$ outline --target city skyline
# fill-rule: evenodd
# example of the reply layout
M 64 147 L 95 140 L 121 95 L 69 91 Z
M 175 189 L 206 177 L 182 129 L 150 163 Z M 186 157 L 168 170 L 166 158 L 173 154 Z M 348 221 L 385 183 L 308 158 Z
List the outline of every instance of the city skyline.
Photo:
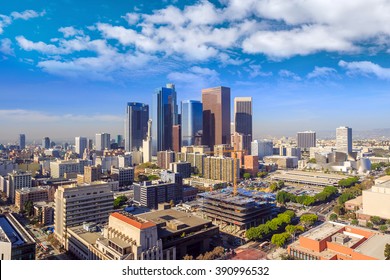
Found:
M 388 29 L 390 5 L 387 1 L 376 0 L 382 9 L 374 11 L 366 1 L 347 1 L 335 4 L 315 0 L 310 3 L 298 0 L 290 4 L 280 2 L 278 11 L 266 1 L 166 1 L 145 5 L 141 2 L 118 1 L 107 7 L 103 1 L 79 3 L 68 1 L 61 4 L 44 1 L 23 1 L 17 4 L 7 3 L 0 8 L 0 90 L 1 94 L 0 117 L 3 121 L 3 131 L 0 135 L 1 141 L 17 140 L 19 134 L 24 133 L 27 139 L 39 139 L 47 135 L 52 139 L 72 138 L 78 135 L 91 136 L 100 131 L 106 131 L 112 135 L 123 134 L 123 106 L 129 102 L 138 102 L 151 105 L 154 89 L 168 83 L 175 83 L 177 93 L 177 104 L 184 100 L 201 100 L 201 89 L 222 85 L 231 88 L 231 108 L 235 97 L 253 96 L 254 139 L 269 135 L 293 135 L 302 130 L 331 131 L 341 125 L 348 125 L 358 131 L 373 128 L 389 128 L 383 113 L 387 110 L 389 103 L 390 70 Z M 334 9 L 334 16 L 324 15 L 317 11 Z

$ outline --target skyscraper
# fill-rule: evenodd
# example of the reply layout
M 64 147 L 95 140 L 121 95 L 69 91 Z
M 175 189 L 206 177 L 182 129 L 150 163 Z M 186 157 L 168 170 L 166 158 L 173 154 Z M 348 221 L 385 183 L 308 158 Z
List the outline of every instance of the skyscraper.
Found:
M 97 135 L 96 133 L 95 144 L 95 149 L 98 151 L 102 151 L 106 149 L 110 149 L 110 134 L 108 133 L 98 133 Z
M 316 147 L 316 132 L 310 131 L 306 131 L 302 132 L 298 132 L 297 135 L 297 147 L 300 148 L 306 149 L 312 147 Z
M 87 147 L 88 149 L 88 139 L 85 137 L 75 137 L 75 152 L 80 156 L 78 157 L 82 157 L 84 152 Z
M 235 132 L 243 135 L 243 149 L 246 150 L 246 154 L 250 154 L 252 137 L 253 133 L 252 132 L 252 97 L 235 97 L 234 100 L 234 122 Z
M 181 125 L 173 125 L 172 132 L 172 147 L 173 151 L 178 152 L 180 152 L 181 148 Z
M 143 146 L 142 150 L 143 154 L 143 162 L 151 162 L 152 158 L 152 137 L 151 133 L 152 127 L 152 121 L 150 118 L 148 121 L 147 136 L 145 140 L 143 140 Z
M 216 145 L 223 144 L 230 144 L 230 88 L 219 86 L 221 87 L 210 88 L 202 90 L 203 116 L 203 136 L 202 141 L 204 145 L 207 145 L 212 148 Z
M 147 136 L 148 123 L 149 117 L 149 105 L 144 104 L 135 102 L 129 102 L 127 104 L 125 126 L 125 149 L 130 152 L 136 150 L 140 150 L 143 145 L 143 141 Z
M 343 152 L 346 153 L 351 153 L 352 151 L 352 128 L 346 127 L 340 127 L 336 129 L 336 145 L 337 151 Z
M 153 155 L 157 155 L 157 151 L 162 151 L 172 149 L 172 127 L 178 123 L 178 116 L 177 107 L 175 86 L 172 84 L 167 84 L 166 87 L 158 88 L 153 96 L 152 109 L 152 136 Z
M 51 148 L 50 147 L 50 138 L 48 137 L 44 137 L 42 141 L 42 148 L 47 149 Z
M 182 146 L 190 146 L 195 144 L 195 135 L 202 133 L 203 121 L 202 103 L 200 101 L 190 100 L 185 100 L 187 101 L 182 101 L 181 106 L 181 131 L 182 135 L 181 139 L 182 143 Z
M 25 147 L 25 141 L 26 137 L 25 139 L 25 134 L 20 134 L 19 137 L 19 146 L 22 151 Z

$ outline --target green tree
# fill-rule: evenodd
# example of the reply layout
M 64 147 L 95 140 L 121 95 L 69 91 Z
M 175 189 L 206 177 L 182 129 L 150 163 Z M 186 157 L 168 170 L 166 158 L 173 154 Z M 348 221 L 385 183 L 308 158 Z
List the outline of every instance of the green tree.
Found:
M 356 225 L 360 224 L 359 223 L 357 219 L 353 219 L 351 222 L 351 224 L 356 226 Z
M 366 225 L 367 227 L 372 229 L 373 228 L 373 224 L 371 222 L 367 222 Z
M 29 217 L 33 215 L 34 213 L 34 206 L 32 201 L 30 200 L 29 200 L 25 202 L 24 205 L 24 209 L 26 213 Z
M 351 177 L 349 178 L 340 180 L 338 184 L 340 186 L 338 187 L 344 188 L 348 188 L 356 184 L 357 182 L 358 184 L 359 178 L 357 177 Z
M 156 175 L 149 175 L 148 177 L 148 181 L 158 180 L 160 177 Z
M 293 238 L 294 241 L 295 239 L 295 237 L 296 233 L 301 232 L 305 231 L 304 230 L 304 227 L 298 225 L 294 226 L 296 225 L 287 225 L 285 229 L 286 232 L 290 234 Z
M 243 174 L 243 178 L 246 179 L 246 180 L 251 178 L 251 174 L 246 172 L 246 173 Z
M 121 207 L 123 205 L 124 205 L 127 200 L 128 200 L 126 196 L 121 196 L 117 197 L 114 201 L 114 208 L 117 209 Z
M 304 227 L 308 226 L 311 226 L 312 225 L 318 220 L 318 216 L 314 214 L 303 214 L 300 218 L 300 222 L 306 226 Z
M 290 234 L 286 232 L 279 234 L 274 234 L 271 239 L 271 243 L 279 247 L 283 247 L 290 236 Z
M 386 175 L 390 175 L 390 168 L 386 168 L 388 169 L 385 169 L 385 173 Z
M 316 159 L 314 158 L 310 158 L 308 161 L 308 163 L 311 163 L 316 164 Z
M 332 213 L 329 217 L 330 220 L 332 221 L 336 221 L 338 219 L 338 215 L 334 213 Z
M 344 215 L 345 211 L 345 208 L 344 207 L 340 205 L 336 205 L 333 209 L 334 210 L 332 211 L 338 215 Z
M 384 222 L 380 217 L 376 216 L 372 216 L 370 219 L 371 222 L 375 225 L 380 225 L 384 223 Z
M 388 228 L 386 225 L 380 225 L 379 228 L 380 231 L 384 233 L 385 232 L 389 229 Z
M 266 177 L 268 174 L 268 172 L 260 171 L 262 172 L 258 172 L 257 175 L 257 177 L 262 178 Z
M 386 260 L 390 260 L 390 244 L 386 244 L 385 246 L 384 255 Z

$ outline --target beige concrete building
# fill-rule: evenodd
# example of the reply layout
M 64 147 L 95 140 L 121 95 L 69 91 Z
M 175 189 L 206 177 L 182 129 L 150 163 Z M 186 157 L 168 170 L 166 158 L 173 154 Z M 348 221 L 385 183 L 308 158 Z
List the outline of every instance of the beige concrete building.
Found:
M 205 158 L 204 159 L 204 168 L 203 177 L 207 179 L 220 180 L 226 182 L 233 182 L 234 178 L 234 165 L 236 165 L 236 169 L 237 179 L 240 175 L 240 170 L 239 159 L 228 158 L 222 157 L 214 157 L 210 156 Z M 236 164 L 233 162 L 236 161 Z
M 158 238 L 157 225 L 154 223 L 138 217 L 122 212 L 120 213 L 114 213 L 110 215 L 108 225 L 101 231 L 97 231 L 96 225 L 87 224 L 76 226 L 68 229 L 67 236 L 67 242 L 66 249 L 80 259 L 89 260 L 156 260 L 163 259 L 162 241 Z M 175 259 L 176 255 L 174 249 L 165 250 L 165 259 Z
M 24 204 L 28 201 L 32 201 L 33 203 L 43 201 L 53 201 L 54 199 L 54 194 L 56 189 L 53 187 L 33 187 L 31 188 L 27 188 L 19 189 L 15 191 L 15 206 L 19 208 L 20 211 L 23 211 L 24 207 Z
M 367 190 L 363 190 L 362 194 L 363 198 L 363 209 L 362 214 L 368 216 L 378 216 L 385 219 L 390 219 L 390 180 L 381 184 L 374 185 L 371 189 Z
M 55 204 L 54 221 L 55 235 L 60 242 L 65 243 L 67 228 L 78 225 L 83 224 L 83 222 L 87 222 L 106 223 L 110 214 L 113 210 L 113 201 L 114 201 L 111 184 L 101 181 L 97 181 L 90 184 L 77 185 L 76 184 L 61 186 L 56 190 L 54 202 Z

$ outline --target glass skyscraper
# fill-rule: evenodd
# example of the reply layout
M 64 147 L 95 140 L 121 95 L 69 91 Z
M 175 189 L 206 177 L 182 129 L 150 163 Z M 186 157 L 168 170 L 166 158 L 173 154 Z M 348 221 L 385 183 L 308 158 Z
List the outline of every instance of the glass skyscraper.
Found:
M 181 132 L 182 136 L 182 146 L 188 146 L 195 145 L 195 135 L 202 133 L 203 121 L 203 107 L 201 101 L 189 100 L 185 100 L 187 101 L 182 101 L 181 106 L 181 124 L 182 128 Z
M 140 150 L 143 144 L 143 140 L 147 137 L 148 122 L 149 118 L 149 106 L 145 104 L 141 103 L 133 102 L 128 102 L 126 111 L 125 130 L 125 150 L 128 151 Z
M 158 88 L 153 96 L 152 109 L 152 154 L 157 156 L 157 151 L 171 150 L 173 148 L 172 143 L 172 126 L 178 124 L 178 115 L 177 98 L 174 84 L 167 84 L 166 87 Z

